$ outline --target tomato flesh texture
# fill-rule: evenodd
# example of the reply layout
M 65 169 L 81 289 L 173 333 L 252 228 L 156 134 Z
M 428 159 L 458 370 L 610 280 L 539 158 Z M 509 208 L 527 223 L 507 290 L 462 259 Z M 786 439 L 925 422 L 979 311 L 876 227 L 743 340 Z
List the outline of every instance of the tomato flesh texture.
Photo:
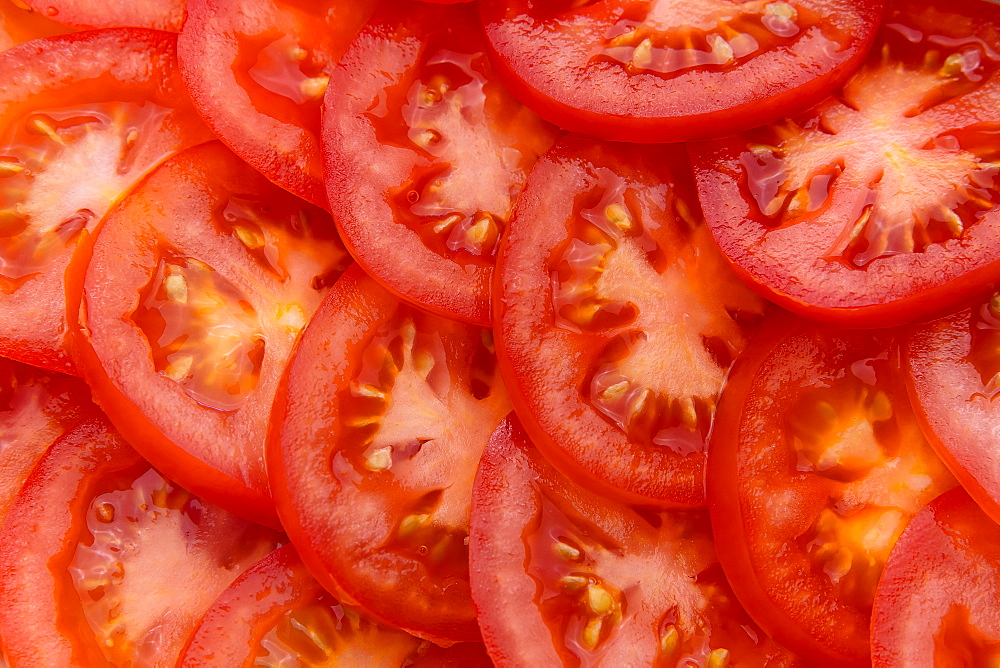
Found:
M 82 319 L 74 334 L 82 371 L 116 426 L 160 468 L 196 492 L 240 515 L 278 527 L 264 466 L 265 431 L 279 379 L 298 334 L 349 260 L 328 214 L 269 183 L 216 141 L 190 150 L 165 163 L 105 222 L 92 246 L 79 254 L 71 270 L 71 283 L 79 288 L 82 300 L 70 306 Z
M 179 60 L 194 103 L 211 127 L 229 147 L 275 183 L 318 206 L 327 206 L 322 170 L 319 134 L 320 106 L 329 76 L 351 39 L 369 17 L 377 3 L 373 0 L 327 0 L 311 3 L 276 0 L 257 0 L 235 4 L 221 0 L 196 0 L 188 3 L 186 20 L 178 42 Z
M 84 420 L 55 443 L 32 474 L 7 518 L 0 550 L 0 591 L 6 604 L 0 610 L 0 631 L 10 666 L 67 665 L 150 665 L 175 661 L 202 614 L 238 574 L 276 546 L 278 535 L 206 503 L 165 479 L 126 444 L 101 415 Z
M 474 488 L 470 550 L 473 591 L 486 644 L 497 666 L 551 665 L 760 666 L 795 665 L 795 659 L 762 634 L 737 603 L 719 568 L 705 512 L 641 512 L 598 496 L 561 476 L 535 449 L 513 414 L 498 427 L 484 453 Z
M 386 4 L 358 36 L 331 77 L 324 108 L 323 137 L 331 210 L 354 257 L 380 282 L 395 293 L 435 312 L 478 324 L 489 325 L 491 283 L 497 248 L 515 201 L 536 158 L 550 146 L 555 130 L 521 106 L 495 79 L 472 6 L 431 6 L 416 2 L 393 2 Z
M 183 0 L 19 0 L 36 11 L 59 22 L 79 28 L 101 28 L 134 27 L 174 32 L 179 32 L 185 16 L 185 4 Z
M 578 138 L 561 141 L 536 164 L 504 242 L 497 282 L 496 320 L 501 364 L 514 401 L 532 437 L 560 469 L 601 492 L 639 504 L 703 506 L 705 442 L 712 423 L 716 399 L 728 370 L 766 305 L 731 274 L 714 248 L 700 214 L 691 184 L 684 180 L 685 154 L 661 148 L 654 152 L 626 145 L 602 145 Z
M 1000 12 L 990 3 L 967 3 L 960 14 L 946 4 L 902 3 L 890 11 L 867 63 L 837 93 L 808 112 L 758 130 L 692 148 L 702 204 L 717 242 L 747 281 L 779 304 L 807 315 L 859 327 L 880 327 L 905 323 L 952 308 L 987 288 L 1000 268 L 997 168 L 998 143 L 995 128 L 1000 92 Z
M 268 451 L 268 468 L 282 523 L 314 575 L 343 601 L 357 605 L 380 620 L 432 640 L 458 641 L 479 639 L 468 588 L 467 546 L 469 502 L 476 465 L 491 431 L 510 409 L 495 363 L 489 331 L 423 313 L 398 300 L 355 266 L 345 273 L 310 323 L 291 363 L 276 405 Z
M 48 18 L 41 13 L 21 6 L 10 0 L 0 0 L 0 51 L 6 50 L 24 42 L 39 38 L 71 32 L 69 28 Z
M 916 511 L 956 482 L 923 437 L 896 369 L 893 334 L 840 331 L 782 314 L 762 326 L 729 377 L 710 444 L 708 470 L 708 497 L 720 558 L 734 590 L 755 620 L 776 640 L 804 658 L 822 665 L 866 665 L 869 653 L 868 630 L 876 583 L 894 542 Z
M 835 0 L 758 3 L 719 0 L 711 2 L 677 2 L 673 0 L 538 3 L 525 0 L 510 2 L 490 0 L 482 3 L 482 18 L 496 64 L 513 92 L 542 117 L 566 129 L 604 139 L 634 142 L 675 142 L 717 137 L 761 125 L 811 106 L 840 84 L 862 61 L 875 33 L 884 3 Z
M 0 354 L 38 366 L 65 372 L 75 371 L 66 348 L 66 306 L 64 274 L 75 248 L 135 183 L 172 154 L 208 139 L 209 133 L 188 102 L 175 64 L 175 36 L 166 33 L 125 29 L 101 31 L 36 40 L 0 54 L 0 306 Z
M 371 622 L 337 601 L 311 576 L 292 545 L 285 545 L 262 559 L 241 575 L 216 601 L 192 636 L 179 664 L 181 668 L 209 667 L 223 665 L 246 668 L 296 660 L 302 665 L 386 666 L 491 666 L 481 643 L 463 643 L 444 649 L 400 631 Z

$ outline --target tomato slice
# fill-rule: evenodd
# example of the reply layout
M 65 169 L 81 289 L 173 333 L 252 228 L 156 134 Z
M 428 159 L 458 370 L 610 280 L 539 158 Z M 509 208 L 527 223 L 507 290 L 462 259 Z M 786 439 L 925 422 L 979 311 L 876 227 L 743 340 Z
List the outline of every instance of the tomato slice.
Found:
M 926 668 L 952 666 L 992 666 L 1000 664 L 1000 528 L 988 518 L 962 490 L 955 490 L 937 499 L 917 514 L 900 537 L 889 558 L 878 588 L 872 624 L 873 667 L 906 666 L 910 668 Z
M 779 304 L 810 316 L 862 327 L 881 327 L 911 322 L 947 310 L 986 290 L 1000 272 L 1000 205 L 998 124 L 1000 120 L 1000 9 L 990 3 L 913 2 L 900 2 L 890 10 L 868 62 L 836 94 L 807 113 L 746 134 L 692 148 L 702 204 L 716 240 L 747 281 Z
M 533 446 L 514 415 L 498 426 L 483 456 L 474 488 L 470 550 L 473 592 L 486 644 L 497 666 L 626 665 L 735 667 L 788 666 L 797 663 L 794 657 L 767 638 L 740 607 L 723 575 L 715 553 L 706 512 L 641 512 L 598 496 L 558 474 Z
M 695 506 L 704 504 L 705 441 L 712 425 L 716 399 L 732 361 L 739 355 L 754 324 L 760 320 L 766 304 L 733 276 L 714 247 L 700 214 L 682 151 L 660 147 L 654 150 L 568 138 L 557 145 L 535 165 L 505 238 L 497 278 L 496 319 L 501 367 L 519 412 L 535 442 L 563 472 L 602 492 L 634 503 Z
M 0 0 L 0 52 L 14 46 L 33 39 L 72 32 L 70 28 L 47 17 L 43 14 L 9 0 Z
M 237 575 L 275 547 L 279 535 L 206 503 L 167 480 L 131 449 L 100 415 L 81 422 L 53 445 L 31 476 L 11 510 L 0 538 L 0 633 L 11 667 L 82 666 L 173 665 L 199 618 Z
M 400 631 L 370 621 L 340 603 L 311 576 L 292 545 L 285 545 L 262 559 L 236 579 L 205 615 L 190 640 L 177 668 L 215 668 L 219 666 L 251 668 L 262 665 L 345 666 L 404 666 L 418 668 L 471 668 L 492 666 L 481 643 L 461 643 L 445 649 Z
M 428 639 L 442 641 L 478 640 L 479 636 L 468 585 L 467 542 L 471 488 L 480 455 L 492 431 L 510 408 L 495 362 L 490 331 L 421 312 L 389 294 L 355 265 L 336 284 L 304 333 L 276 401 L 268 450 L 268 470 L 282 523 L 313 574 L 343 601 L 360 607 L 382 621 Z
M 81 319 L 74 331 L 80 367 L 100 402 L 121 432 L 164 472 L 198 494 L 238 514 L 271 526 L 278 526 L 264 465 L 265 433 L 278 382 L 298 334 L 349 260 L 328 214 L 276 187 L 215 141 L 174 157 L 151 175 L 133 195 L 109 215 L 92 247 L 81 253 L 71 268 L 71 281 L 82 300 L 69 306 Z
M 64 273 L 76 246 L 141 178 L 175 152 L 208 139 L 209 134 L 185 96 L 174 56 L 175 37 L 169 33 L 126 29 L 89 32 L 37 40 L 0 53 L 0 355 L 55 370 L 72 372 L 74 368 L 66 350 Z
M 513 92 L 541 116 L 567 129 L 605 139 L 634 142 L 675 142 L 722 136 L 776 120 L 818 102 L 860 65 L 873 38 L 883 7 L 882 0 L 798 0 L 767 2 L 640 0 L 569 1 L 483 0 L 481 12 L 493 57 Z
M 351 40 L 373 11 L 378 0 L 257 0 L 235 3 L 228 0 L 193 0 L 187 3 L 188 14 L 178 45 L 180 63 L 194 103 L 215 132 L 234 151 L 278 185 L 319 206 L 328 206 L 323 180 L 319 137 L 320 105 L 331 72 Z
M 103 28 L 130 27 L 147 28 L 178 33 L 185 18 L 185 0 L 16 0 L 51 18 L 65 24 L 80 28 Z
M 555 131 L 524 108 L 497 82 L 485 53 L 484 39 L 472 5 L 441 6 L 403 0 L 387 3 L 358 36 L 331 77 L 324 109 L 323 136 L 331 210 L 354 257 L 379 281 L 397 295 L 442 314 L 483 325 L 490 323 L 490 290 L 497 246 L 516 199 L 536 158 L 550 146 Z
M 735 366 L 723 394 L 709 450 L 708 497 L 721 562 L 738 597 L 759 625 L 776 640 L 815 665 L 868 665 L 869 625 L 876 584 L 894 542 L 917 510 L 956 483 L 921 433 L 897 370 L 895 332 L 844 332 L 783 314 L 764 324 Z

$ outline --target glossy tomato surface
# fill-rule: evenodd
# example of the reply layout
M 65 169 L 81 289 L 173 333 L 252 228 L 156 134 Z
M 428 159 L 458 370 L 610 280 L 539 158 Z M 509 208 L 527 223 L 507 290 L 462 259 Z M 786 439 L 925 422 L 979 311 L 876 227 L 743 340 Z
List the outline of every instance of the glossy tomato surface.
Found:
M 81 28 L 139 27 L 174 32 L 179 32 L 185 17 L 185 0 L 18 0 L 26 5 L 50 18 L 65 24 Z
M 177 46 L 182 70 L 194 103 L 215 132 L 235 152 L 278 185 L 319 206 L 326 206 L 319 141 L 320 105 L 331 73 L 350 41 L 378 3 L 374 0 L 319 0 L 313 3 L 290 0 L 257 0 L 238 2 L 227 0 L 193 0 L 186 5 L 188 14 Z
M 720 407 L 710 445 L 707 481 L 710 511 L 721 562 L 738 598 L 767 633 L 813 665 L 862 666 L 869 662 L 869 623 L 876 585 L 894 542 L 917 511 L 956 482 L 921 434 L 898 369 L 895 333 L 843 331 L 781 314 L 764 324 L 732 371 Z
M 424 313 L 389 294 L 355 264 L 337 283 L 304 333 L 287 372 L 275 409 L 268 449 L 268 470 L 282 523 L 312 573 L 344 602 L 359 606 L 382 621 L 434 641 L 478 640 L 479 634 L 468 585 L 468 535 L 471 489 L 481 452 L 493 430 L 510 408 L 496 365 L 490 331 Z
M 990 2 L 913 2 L 896 3 L 888 12 L 878 40 L 863 68 L 832 96 L 809 111 L 763 128 L 691 148 L 701 200 L 715 239 L 743 277 L 765 295 L 791 310 L 856 327 L 882 327 L 911 322 L 957 307 L 985 290 L 1000 274 L 1000 225 L 996 125 L 1000 120 L 1000 9 Z
M 652 666 L 751 667 L 798 665 L 794 657 L 765 636 L 738 604 L 726 581 L 715 553 L 706 512 L 641 512 L 598 496 L 561 476 L 536 450 L 513 415 L 493 433 L 475 481 L 470 549 L 473 594 L 487 647 L 497 666 Z
M 0 51 L 8 49 L 18 44 L 34 39 L 72 32 L 70 28 L 49 18 L 42 13 L 20 5 L 11 0 L 0 0 Z
M 541 116 L 566 129 L 605 139 L 635 142 L 675 142 L 721 136 L 767 123 L 812 105 L 841 83 L 862 61 L 875 33 L 884 3 L 853 0 L 797 0 L 774 2 L 643 0 L 604 0 L 587 2 L 520 0 L 483 0 L 482 17 L 493 56 L 512 91 Z
M 32 474 L 8 516 L 0 540 L 0 635 L 10 667 L 77 666 L 173 665 L 202 614 L 237 575 L 275 547 L 279 535 L 208 504 L 164 478 L 124 442 L 102 416 L 85 419 L 55 443 Z
M 80 366 L 101 404 L 124 435 L 163 471 L 199 494 L 243 516 L 273 526 L 278 526 L 264 466 L 265 432 L 280 377 L 296 339 L 329 288 L 349 261 L 328 214 L 271 184 L 216 141 L 187 151 L 166 163 L 108 217 L 94 243 L 74 259 L 71 282 L 82 297 L 70 307 L 81 319 L 74 331 Z
M 555 131 L 520 104 L 496 81 L 473 5 L 445 6 L 400 0 L 386 3 L 354 41 L 330 79 L 323 117 L 323 139 L 331 210 L 353 255 L 368 272 L 394 293 L 438 313 L 483 325 L 490 324 L 491 285 L 497 248 L 516 199 L 536 158 L 550 146 Z
M 208 132 L 187 99 L 175 61 L 175 35 L 161 32 L 123 29 L 88 32 L 37 40 L 0 53 L 0 354 L 32 364 L 65 372 L 74 371 L 66 346 L 64 273 L 75 248 L 135 183 L 172 154 L 208 139 Z
M 730 366 L 765 309 L 765 302 L 744 286 L 729 270 L 713 244 L 698 207 L 682 150 L 596 143 L 589 139 L 569 138 L 558 143 L 534 168 L 504 241 L 497 278 L 496 320 L 500 361 L 516 407 L 536 443 L 562 471 L 605 494 L 641 504 L 703 506 L 706 441 L 712 425 L 717 397 Z

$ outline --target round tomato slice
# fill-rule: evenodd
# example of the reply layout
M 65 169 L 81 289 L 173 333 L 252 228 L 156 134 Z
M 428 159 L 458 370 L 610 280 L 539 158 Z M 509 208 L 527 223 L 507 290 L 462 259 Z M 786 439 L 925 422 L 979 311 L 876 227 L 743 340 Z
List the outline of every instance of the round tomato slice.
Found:
M 482 16 L 493 57 L 511 90 L 542 117 L 567 129 L 605 139 L 634 142 L 677 142 L 725 135 L 767 123 L 813 105 L 839 84 L 861 63 L 872 40 L 883 8 L 883 1 L 842 0 L 736 1 L 618 0 L 586 1 L 483 0 Z
M 67 33 L 72 31 L 68 27 L 49 18 L 42 14 L 12 0 L 0 0 L 0 52 L 14 46 L 33 39 Z
M 190 633 L 217 596 L 245 569 L 275 548 L 279 535 L 206 503 L 166 479 L 130 448 L 101 416 L 83 421 L 54 444 L 30 477 L 9 515 L 0 538 L 0 633 L 11 668 L 47 666 L 134 666 L 174 665 Z
M 917 668 L 976 666 L 990 667 L 1000 665 L 1000 527 L 990 520 L 962 490 L 955 490 L 934 501 L 914 517 L 893 548 L 878 587 L 872 623 L 873 664 L 875 668 L 898 666 Z
M 788 666 L 796 664 L 794 657 L 765 636 L 741 608 L 728 586 L 715 553 L 706 512 L 641 512 L 598 496 L 558 474 L 532 445 L 514 415 L 498 426 L 483 456 L 474 487 L 470 551 L 473 594 L 487 647 L 497 666 L 662 666 L 737 667 Z
M 372 12 L 378 0 L 257 0 L 238 2 L 227 0 L 193 0 L 187 4 L 188 15 L 178 45 L 180 64 L 194 103 L 215 132 L 235 152 L 278 185 L 319 206 L 326 206 L 319 138 L 320 104 L 331 72 L 350 41 Z
M 236 579 L 205 615 L 190 640 L 177 668 L 253 668 L 257 666 L 364 666 L 374 668 L 397 668 L 401 666 L 417 668 L 472 668 L 492 666 L 481 643 L 461 643 L 445 649 L 401 631 L 372 622 L 340 603 L 311 576 L 292 545 L 285 545 L 262 559 Z
M 276 402 L 268 451 L 268 467 L 281 521 L 312 573 L 344 602 L 359 606 L 382 621 L 428 639 L 448 642 L 479 639 L 468 583 L 468 529 L 471 489 L 480 455 L 492 431 L 510 408 L 495 362 L 490 331 L 418 311 L 388 293 L 356 266 L 348 270 L 330 293 L 300 340 Z
M 952 3 L 900 1 L 889 12 L 868 62 L 833 96 L 806 113 L 754 131 L 692 148 L 701 200 L 715 239 L 742 276 L 760 291 L 783 306 L 810 316 L 860 327 L 881 327 L 911 322 L 952 307 L 986 290 L 1000 273 L 1000 141 L 996 129 L 1000 119 L 1000 8 L 989 2 Z
M 518 411 L 536 443 L 563 472 L 602 492 L 637 504 L 703 506 L 706 442 L 713 420 L 716 399 L 730 366 L 765 309 L 765 303 L 733 276 L 716 250 L 699 212 L 683 151 L 658 146 L 656 150 L 570 138 L 559 143 L 535 165 L 507 233 L 497 275 L 496 319 L 501 367 Z
M 332 75 L 324 105 L 323 136 L 331 211 L 352 254 L 376 279 L 393 292 L 431 310 L 477 324 L 489 325 L 491 284 L 497 246 L 516 199 L 536 158 L 551 145 L 554 131 L 513 99 L 494 77 L 473 5 L 442 6 L 402 0 L 387 3 L 357 37 Z
M 907 378 L 918 416 L 931 443 L 968 492 L 995 521 L 1000 522 L 1000 437 L 995 429 L 1000 419 L 1000 405 L 996 401 L 1000 384 L 1000 292 L 984 303 L 930 323 L 915 326 L 910 332 L 904 355 Z
M 179 32 L 185 17 L 185 0 L 16 0 L 49 17 L 64 24 L 80 28 L 140 27 L 175 32 Z
M 65 271 L 76 246 L 141 178 L 172 154 L 209 138 L 209 132 L 189 103 L 175 62 L 175 35 L 161 32 L 122 29 L 90 32 L 36 40 L 0 53 L 0 355 L 58 371 L 73 371 L 65 340 L 66 321 Z
M 265 432 L 279 380 L 297 336 L 349 260 L 328 214 L 271 184 L 216 141 L 184 152 L 164 164 L 107 218 L 91 248 L 84 248 L 71 267 L 71 281 L 82 300 L 69 308 L 81 317 L 73 331 L 81 370 L 116 426 L 148 459 L 188 489 L 236 513 L 271 526 L 278 526 L 264 465 Z
M 710 511 L 721 562 L 738 598 L 767 634 L 814 665 L 863 666 L 869 661 L 869 625 L 876 584 L 893 544 L 912 516 L 925 504 L 956 483 L 921 434 L 896 365 L 896 343 L 891 332 L 843 332 L 782 314 L 763 325 L 734 367 L 721 400 L 710 447 L 707 478 Z

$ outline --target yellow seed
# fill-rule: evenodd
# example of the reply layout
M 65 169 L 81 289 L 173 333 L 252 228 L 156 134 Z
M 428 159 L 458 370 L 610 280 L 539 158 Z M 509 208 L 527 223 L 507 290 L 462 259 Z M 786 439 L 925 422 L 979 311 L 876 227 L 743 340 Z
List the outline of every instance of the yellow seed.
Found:
M 695 430 L 698 426 L 698 415 L 693 398 L 689 396 L 679 398 L 678 404 L 682 424 L 690 430 Z
M 297 333 L 305 326 L 307 319 L 303 309 L 297 304 L 290 304 L 286 305 L 279 305 L 276 314 L 276 323 L 290 331 Z
M 675 625 L 669 623 L 660 639 L 660 651 L 667 657 L 673 656 L 676 652 L 680 644 L 680 635 L 678 630 Z
M 596 615 L 604 616 L 611 612 L 614 607 L 614 599 L 610 592 L 599 585 L 591 585 L 587 590 L 587 604 L 590 610 Z
M 304 79 L 300 84 L 300 92 L 306 100 L 316 100 L 320 98 L 325 94 L 329 81 L 329 77 L 325 76 L 313 77 Z
M 600 393 L 600 397 L 603 401 L 611 403 L 619 400 L 622 398 L 629 388 L 629 381 L 621 381 L 605 389 Z
M 31 121 L 31 127 L 38 132 L 45 135 L 50 139 L 62 145 L 65 145 L 62 139 L 58 134 L 53 126 L 41 118 L 36 118 Z
M 582 643 L 585 648 L 589 650 L 595 649 L 599 642 L 603 624 L 603 620 L 599 618 L 597 619 L 592 619 L 586 624 L 582 633 Z
M 575 575 L 563 576 L 559 581 L 559 585 L 562 590 L 570 593 L 578 591 L 587 585 L 588 581 L 586 577 Z
M 109 503 L 101 503 L 96 509 L 96 515 L 98 520 L 103 523 L 110 523 L 114 521 L 115 517 L 115 507 Z
M 419 146 L 425 149 L 440 142 L 442 138 L 441 134 L 435 130 L 431 129 L 427 129 L 417 134 L 413 141 Z
M 435 366 L 435 359 L 432 353 L 428 351 L 420 351 L 414 355 L 414 368 L 422 378 L 426 379 Z
M 732 45 L 720 36 L 714 35 L 710 40 L 713 54 L 714 54 L 720 63 L 728 62 L 734 58 L 734 51 Z
M 432 227 L 434 231 L 439 234 L 448 230 L 464 218 L 461 214 L 453 213 L 443 218 Z
M 377 415 L 370 415 L 366 416 L 361 416 L 350 419 L 346 421 L 348 426 L 355 427 L 363 427 L 381 423 L 381 416 Z
M 378 388 L 369 384 L 365 384 L 355 383 L 352 387 L 352 394 L 355 396 L 359 396 L 375 398 L 385 398 L 386 394 Z
M 580 559 L 581 555 L 580 550 L 566 543 L 559 541 L 557 541 L 554 545 L 555 554 L 561 559 L 568 561 L 576 561 Z
M 784 2 L 776 2 L 765 5 L 765 13 L 793 21 L 797 18 L 797 10 L 791 5 Z
M 466 232 L 466 237 L 469 242 L 477 246 L 484 244 L 489 237 L 492 227 L 492 219 L 487 215 L 478 219 Z
M 722 648 L 718 648 L 711 651 L 705 668 L 724 668 L 729 665 L 730 653 L 728 649 Z
M 290 59 L 300 62 L 304 60 L 308 57 L 308 51 L 300 46 L 297 45 L 288 50 L 288 54 Z
M 963 56 L 959 53 L 953 53 L 947 57 L 939 71 L 939 75 L 943 78 L 950 78 L 962 71 L 963 61 Z
M 956 236 L 961 235 L 964 230 L 964 224 L 960 217 L 950 208 L 942 206 L 939 210 L 943 220 L 951 233 Z
M 633 51 L 632 62 L 633 67 L 640 69 L 648 68 L 652 63 L 652 41 L 648 38 L 642 41 Z
M 188 355 L 175 356 L 170 362 L 165 371 L 166 376 L 176 381 L 182 380 L 188 376 L 193 365 L 193 356 Z
M 263 235 L 256 231 L 244 226 L 234 226 L 234 232 L 238 239 L 247 247 L 252 250 L 260 249 L 264 244 L 264 240 Z
M 164 282 L 164 286 L 166 294 L 169 300 L 178 303 L 188 303 L 188 297 L 187 281 L 183 275 L 179 273 L 170 273 L 166 278 Z
M 401 522 L 398 532 L 400 536 L 407 536 L 411 535 L 424 526 L 430 519 L 430 514 L 416 514 L 406 516 Z
M 618 203 L 612 203 L 605 208 L 605 215 L 608 221 L 623 230 L 628 230 L 632 224 L 632 218 L 628 210 L 622 205 Z
M 392 465 L 392 449 L 389 445 L 375 450 L 366 458 L 366 467 L 373 471 L 382 471 L 390 469 Z
M 15 162 L 0 160 L 0 177 L 7 176 L 11 176 L 23 172 L 25 168 L 21 165 Z
M 690 207 L 684 199 L 677 197 L 674 202 L 674 207 L 679 217 L 692 227 L 698 227 L 699 222 L 695 217 Z
M 872 421 L 882 421 L 890 419 L 893 414 L 892 402 L 888 395 L 884 392 L 880 390 L 873 397 L 870 409 L 870 416 Z
M 628 419 L 631 420 L 638 418 L 646 409 L 649 400 L 653 394 L 649 388 L 644 388 L 632 401 L 629 408 Z

